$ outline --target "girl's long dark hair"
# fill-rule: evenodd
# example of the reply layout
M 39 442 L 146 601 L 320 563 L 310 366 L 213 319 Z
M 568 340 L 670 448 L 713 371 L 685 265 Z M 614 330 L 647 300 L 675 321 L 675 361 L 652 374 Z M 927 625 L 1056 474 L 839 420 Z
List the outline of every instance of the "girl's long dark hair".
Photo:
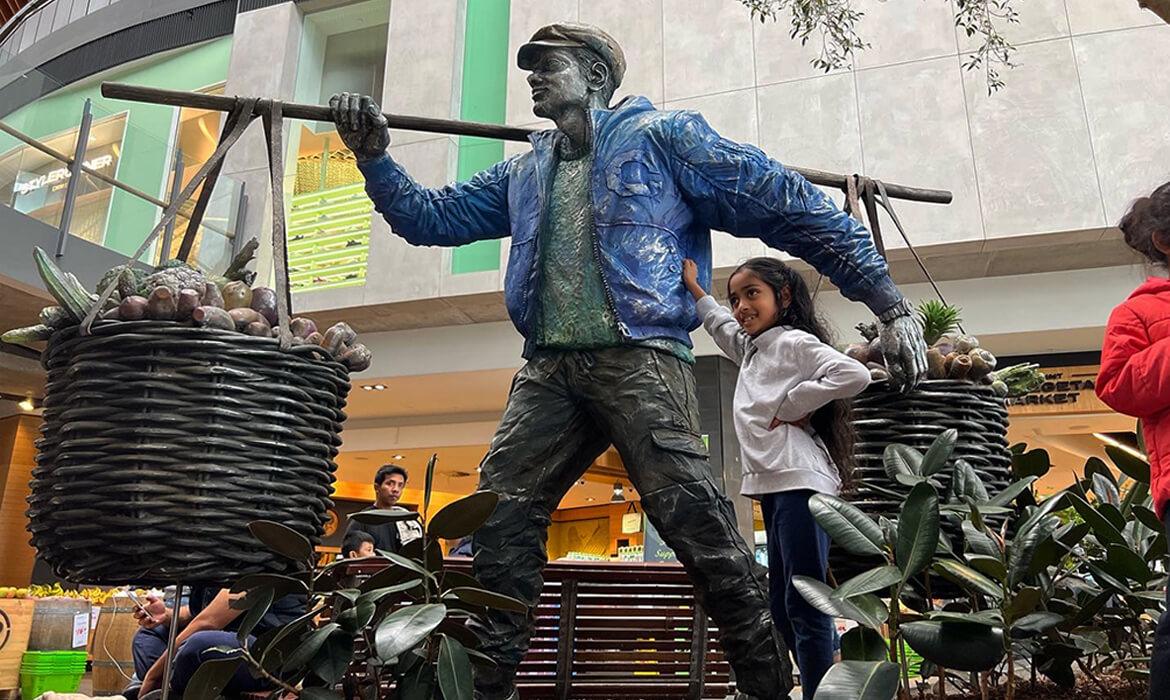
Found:
M 795 270 L 777 259 L 765 257 L 748 259 L 736 269 L 732 276 L 741 271 L 749 271 L 771 288 L 775 295 L 777 308 L 781 310 L 777 325 L 789 326 L 808 333 L 824 343 L 832 345 L 834 338 L 824 321 L 816 312 L 807 283 Z M 839 473 L 843 492 L 852 491 L 855 460 L 853 452 L 856 435 L 852 420 L 852 403 L 847 400 L 834 400 L 813 413 L 810 420 L 811 426 L 824 443 Z M 788 287 L 791 297 L 788 307 L 783 307 L 781 291 L 784 287 Z

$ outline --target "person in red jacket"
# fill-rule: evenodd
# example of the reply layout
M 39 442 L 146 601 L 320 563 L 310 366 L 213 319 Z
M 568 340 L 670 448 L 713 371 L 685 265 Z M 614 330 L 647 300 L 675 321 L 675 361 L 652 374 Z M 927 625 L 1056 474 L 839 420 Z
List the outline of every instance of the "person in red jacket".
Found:
M 1112 312 L 1107 325 L 1096 392 L 1103 401 L 1118 412 L 1140 418 L 1151 467 L 1151 488 L 1157 514 L 1170 532 L 1170 515 L 1166 506 L 1170 498 L 1170 279 L 1153 275 Z M 1170 185 L 1168 181 L 1150 195 L 1137 200 L 1119 223 L 1127 245 L 1144 255 L 1164 274 L 1170 259 Z M 1151 672 L 1150 699 L 1170 699 L 1170 612 L 1163 612 L 1159 621 L 1150 666 Z M 1167 606 L 1170 611 L 1170 592 L 1169 588 Z

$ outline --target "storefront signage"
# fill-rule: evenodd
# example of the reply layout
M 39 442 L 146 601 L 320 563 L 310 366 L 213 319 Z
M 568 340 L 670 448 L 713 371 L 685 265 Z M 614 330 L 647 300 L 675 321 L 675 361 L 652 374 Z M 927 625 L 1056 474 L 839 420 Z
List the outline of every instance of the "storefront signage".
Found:
M 14 190 L 17 195 L 24 195 L 47 186 L 62 181 L 68 180 L 71 175 L 68 167 L 62 167 L 41 175 L 25 182 L 19 182 L 14 185 Z M 105 154 L 83 164 L 91 170 L 98 170 L 107 169 L 113 165 L 114 157 L 110 154 Z
M 677 563 L 677 555 L 663 540 L 647 517 L 644 522 L 644 562 L 662 562 Z
M 1099 365 L 1088 366 L 1040 368 L 1048 380 L 1036 391 L 1021 397 L 1008 399 L 1009 412 L 1013 414 L 1030 413 L 1062 413 L 1105 412 L 1110 410 L 1096 396 L 1095 391 L 1096 381 Z

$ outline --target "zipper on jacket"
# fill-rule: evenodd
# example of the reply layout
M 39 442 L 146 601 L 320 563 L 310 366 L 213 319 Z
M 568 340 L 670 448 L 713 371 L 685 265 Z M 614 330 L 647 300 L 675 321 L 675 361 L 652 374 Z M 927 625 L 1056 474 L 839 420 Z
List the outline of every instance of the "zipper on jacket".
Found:
M 594 127 L 594 115 L 590 112 L 590 125 L 592 145 L 592 159 L 590 165 L 589 198 L 590 218 L 590 233 L 595 260 L 609 309 L 613 316 L 620 336 L 627 340 L 631 338 L 627 325 L 623 322 L 618 314 L 613 293 L 606 275 L 605 268 L 602 259 L 599 238 L 596 223 L 596 212 L 594 207 L 593 192 L 594 172 L 598 162 L 599 146 L 599 140 Z
M 534 285 L 540 282 L 542 262 L 541 253 L 541 239 L 545 234 L 545 230 L 547 219 L 547 204 L 549 200 L 548 191 L 552 183 L 552 179 L 543 177 L 540 158 L 533 142 L 534 151 L 533 164 L 540 201 L 540 214 L 538 218 L 538 226 L 534 240 L 533 247 L 532 268 L 524 293 L 522 303 L 526 313 L 529 317 L 529 332 L 538 336 L 541 330 L 538 326 L 540 322 L 538 310 L 532 310 L 529 304 L 530 293 Z M 532 343 L 538 342 L 539 337 L 532 337 Z M 555 158 L 555 141 L 551 152 Z

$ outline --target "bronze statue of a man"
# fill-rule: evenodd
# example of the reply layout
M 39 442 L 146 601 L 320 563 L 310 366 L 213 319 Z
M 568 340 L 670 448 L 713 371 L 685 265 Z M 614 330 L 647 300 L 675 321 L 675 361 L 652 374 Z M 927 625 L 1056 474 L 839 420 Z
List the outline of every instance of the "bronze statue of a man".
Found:
M 466 181 L 435 189 L 422 188 L 386 153 L 390 135 L 379 107 L 368 97 L 345 93 L 330 100 L 339 134 L 356 155 L 372 201 L 396 233 L 412 244 L 454 246 L 484 239 L 512 236 L 505 295 L 509 315 L 525 340 L 526 365 L 516 374 L 505 412 L 482 466 L 480 486 L 501 495 L 496 512 L 475 535 L 475 575 L 484 585 L 535 606 L 541 589 L 550 515 L 570 487 L 609 445 L 616 445 L 649 518 L 693 579 L 700 601 L 717 624 L 740 691 L 759 698 L 787 697 L 793 679 L 788 654 L 771 621 L 764 572 L 737 531 L 732 505 L 713 482 L 701 437 L 689 332 L 700 324 L 680 276 L 684 258 L 697 261 L 703 286 L 711 286 L 711 228 L 758 239 L 807 260 L 852 299 L 865 302 L 880 319 L 883 348 L 895 383 L 911 387 L 925 372 L 924 343 L 911 312 L 864 228 L 802 177 L 754 148 L 723 139 L 694 111 L 658 111 L 644 97 L 628 97 L 609 107 L 627 66 L 621 48 L 608 33 L 588 25 L 556 24 L 540 28 L 518 52 L 518 65 L 529 73 L 535 115 L 553 120 L 557 128 L 532 134 L 532 150 L 504 161 Z M 478 697 L 515 698 L 514 674 L 527 649 L 534 616 L 493 611 L 472 621 L 497 670 L 476 676 Z

